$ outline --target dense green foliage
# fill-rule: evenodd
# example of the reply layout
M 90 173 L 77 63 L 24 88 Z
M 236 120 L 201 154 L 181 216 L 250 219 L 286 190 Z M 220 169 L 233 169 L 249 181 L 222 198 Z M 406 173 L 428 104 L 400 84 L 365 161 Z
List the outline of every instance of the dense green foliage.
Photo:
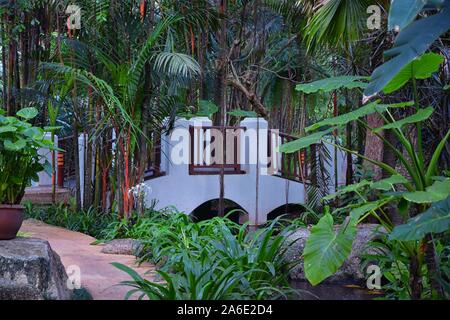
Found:
M 350 253 L 357 225 L 371 215 L 391 234 L 388 240 L 394 240 L 410 266 L 408 287 L 410 296 L 414 298 L 423 298 L 422 277 L 426 278 L 431 287 L 427 297 L 435 297 L 444 294 L 439 284 L 437 271 L 440 267 L 433 256 L 435 244 L 431 235 L 448 231 L 449 222 L 447 201 L 450 197 L 450 178 L 439 175 L 438 160 L 441 156 L 445 144 L 450 135 L 450 129 L 429 158 L 425 160 L 421 132 L 422 123 L 430 117 L 434 110 L 432 107 L 422 108 L 419 102 L 415 79 L 429 78 L 444 60 L 438 55 L 430 53 L 412 62 L 388 84 L 389 92 L 399 89 L 407 83 L 412 82 L 415 101 L 411 103 L 402 103 L 383 105 L 378 102 L 370 103 L 354 111 L 321 121 L 306 128 L 308 135 L 281 147 L 283 152 L 292 152 L 321 140 L 377 166 L 386 172 L 387 178 L 374 182 L 364 180 L 340 189 L 334 194 L 323 198 L 327 201 L 350 194 L 355 194 L 355 198 L 344 206 L 337 208 L 336 212 L 348 212 L 348 217 L 337 232 L 333 229 L 333 216 L 327 213 L 312 229 L 303 254 L 305 265 L 305 275 L 312 284 L 316 285 L 337 271 Z M 369 158 L 355 151 L 350 150 L 325 136 L 333 130 L 340 130 L 351 121 L 357 121 L 384 142 L 392 150 L 408 174 L 403 174 L 389 164 Z M 407 108 L 416 107 L 416 113 L 402 119 L 395 119 L 390 111 L 399 108 Z M 377 127 L 371 127 L 364 121 L 364 117 L 377 112 L 384 123 Z M 315 83 L 316 90 L 345 82 L 345 80 L 332 78 Z M 392 131 L 403 151 L 380 135 L 381 131 Z M 418 133 L 416 147 L 413 140 L 407 137 L 405 131 L 408 126 L 415 126 Z M 396 225 L 393 221 L 396 215 L 406 224 Z M 424 273 L 424 264 L 428 272 Z
M 429 48 L 441 35 L 446 33 L 450 28 L 450 1 L 446 0 L 441 1 L 427 0 L 415 0 L 407 2 L 394 1 L 390 10 L 388 26 L 389 30 L 396 29 L 401 32 L 397 36 L 392 48 L 384 52 L 385 56 L 391 59 L 377 68 L 372 75 L 372 81 L 365 91 L 365 95 L 370 96 L 374 95 L 383 90 L 386 91 L 386 87 L 393 78 L 403 71 L 401 70 L 419 56 L 426 52 Z M 436 14 L 428 16 L 417 21 L 414 19 L 425 9 L 434 9 L 438 11 Z
M 134 280 L 122 283 L 135 288 L 129 292 L 129 295 L 137 293 L 141 298 L 146 297 L 153 299 L 265 299 L 286 298 L 295 292 L 288 286 L 287 271 L 296 264 L 285 262 L 284 253 L 289 245 L 286 241 L 283 234 L 278 234 L 276 220 L 267 227 L 253 232 L 247 232 L 247 225 L 240 226 L 225 218 L 220 218 L 194 223 L 184 213 L 173 213 L 162 218 L 157 215 L 150 224 L 150 236 L 142 239 L 144 246 L 141 250 L 141 260 L 148 260 L 160 266 L 158 273 L 165 282 L 164 284 L 151 282 L 142 278 L 132 270 L 122 265 L 114 264 L 119 268 L 130 274 Z

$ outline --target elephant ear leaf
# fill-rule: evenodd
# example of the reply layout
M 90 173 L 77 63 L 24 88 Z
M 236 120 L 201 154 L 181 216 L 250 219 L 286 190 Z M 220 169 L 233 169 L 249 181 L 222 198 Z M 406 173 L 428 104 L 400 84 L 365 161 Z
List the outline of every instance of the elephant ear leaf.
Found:
M 419 240 L 429 233 L 440 233 L 450 229 L 450 197 L 447 197 L 445 200 L 434 203 L 428 210 L 423 213 L 418 215 L 415 217 L 408 220 L 406 224 L 396 226 L 390 235 L 390 239 L 405 241 Z
M 436 181 L 430 186 L 426 188 L 426 191 L 407 192 L 402 195 L 404 199 L 416 203 L 430 203 L 440 201 L 446 199 L 450 194 L 450 179 L 446 179 L 442 181 Z
M 443 56 L 435 53 L 427 53 L 416 59 L 412 61 L 405 67 L 383 88 L 383 92 L 387 94 L 391 93 L 401 88 L 412 79 L 426 79 L 430 77 L 434 73 L 438 71 L 440 66 L 444 60 Z
M 326 196 L 321 199 L 324 201 L 328 201 L 345 194 L 359 191 L 364 188 L 365 188 L 370 185 L 369 181 L 365 179 L 357 183 L 346 186 L 341 188 L 335 193 Z
M 299 84 L 296 86 L 296 90 L 304 93 L 309 94 L 320 92 L 325 93 L 333 91 L 340 89 L 351 89 L 358 88 L 365 89 L 369 83 L 365 82 L 370 78 L 362 76 L 337 76 L 308 83 Z
M 353 224 L 348 224 L 346 227 L 342 226 L 335 232 L 333 222 L 333 217 L 329 214 L 327 214 L 319 220 L 318 224 L 312 227 L 311 234 L 305 244 L 305 248 L 303 253 L 304 261 L 305 276 L 312 285 L 318 284 L 336 272 L 340 268 L 351 252 L 353 240 L 356 234 L 356 226 Z
M 279 147 L 279 151 L 285 153 L 292 153 L 297 151 L 308 147 L 313 144 L 317 143 L 325 136 L 329 134 L 333 131 L 333 128 L 329 128 L 328 130 L 323 131 L 319 131 L 310 135 L 306 136 L 290 142 L 284 144 Z
M 17 131 L 17 127 L 8 125 L 4 126 L 1 126 L 0 129 L 0 134 L 2 133 L 13 132 Z
M 13 142 L 10 140 L 8 139 L 4 141 L 4 146 L 6 150 L 16 152 L 21 150 L 26 147 L 26 141 L 22 139 L 16 140 L 18 141 Z
M 409 183 L 407 179 L 401 175 L 392 175 L 391 177 L 377 181 L 378 182 L 373 182 L 370 187 L 371 189 L 375 189 L 387 191 L 392 190 L 395 184 L 404 184 Z
M 234 109 L 228 112 L 227 113 L 232 116 L 239 117 L 248 117 L 253 118 L 258 116 L 256 112 L 252 111 L 245 110 L 239 109 Z
M 17 112 L 17 116 L 18 116 L 26 120 L 28 120 L 32 119 L 36 117 L 38 113 L 38 111 L 36 108 L 32 107 L 27 107 L 29 108 L 24 108 L 20 110 Z
M 200 100 L 199 103 L 199 110 L 196 115 L 196 116 L 203 117 L 210 117 L 214 114 L 218 112 L 219 109 L 217 105 L 210 101 L 204 100 Z
M 424 109 L 419 109 L 416 113 L 410 116 L 400 120 L 392 122 L 380 127 L 374 129 L 373 131 L 375 132 L 379 132 L 383 130 L 390 129 L 400 129 L 404 126 L 410 124 L 421 122 L 429 118 L 434 111 L 433 107 L 429 107 Z
M 438 13 L 413 22 L 406 26 L 398 35 L 395 40 L 393 48 L 385 52 L 385 56 L 392 58 L 376 69 L 373 73 L 371 78 L 371 82 L 366 89 L 364 93 L 364 100 L 368 100 L 370 97 L 375 95 L 384 89 L 399 72 L 412 61 L 425 52 L 431 46 L 433 42 L 450 29 L 450 1 L 445 1 L 442 10 Z M 407 20 L 411 20 L 409 17 Z
M 388 19 L 388 30 L 396 30 L 400 31 L 406 26 L 410 24 L 422 10 L 426 4 L 427 1 L 421 0 L 414 0 L 410 1 L 392 1 Z
M 325 119 L 305 128 L 305 131 L 308 132 L 316 130 L 319 128 L 327 126 L 342 126 L 348 123 L 353 121 L 364 117 L 370 114 L 377 112 L 381 113 L 385 111 L 389 108 L 402 108 L 407 107 L 413 105 L 411 101 L 392 104 L 380 104 L 376 101 L 371 103 L 370 103 L 348 113 L 344 114 L 331 118 Z

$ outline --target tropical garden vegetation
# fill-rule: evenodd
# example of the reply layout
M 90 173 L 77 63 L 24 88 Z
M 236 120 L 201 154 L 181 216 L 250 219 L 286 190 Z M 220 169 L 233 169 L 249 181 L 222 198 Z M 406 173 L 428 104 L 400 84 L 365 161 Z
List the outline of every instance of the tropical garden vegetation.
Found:
M 139 239 L 142 244 L 136 254 L 139 261 L 149 261 L 158 266 L 159 282 L 150 282 L 125 265 L 114 265 L 131 276 L 129 296 L 154 299 L 290 299 L 299 294 L 289 286 L 288 270 L 296 265 L 285 261 L 284 253 L 291 244 L 286 236 L 300 225 L 313 225 L 302 255 L 306 279 L 315 286 L 334 274 L 349 256 L 359 223 L 372 222 L 380 225 L 378 237 L 371 242 L 364 263 L 377 265 L 382 269 L 384 298 L 398 299 L 449 299 L 450 288 L 449 59 L 450 0 L 381 1 L 311 0 L 98 0 L 92 1 L 0 0 L 0 90 L 0 204 L 13 205 L 20 203 L 26 186 L 45 168 L 54 175 L 55 164 L 43 163 L 37 149 L 44 147 L 55 153 L 53 137 L 77 137 L 83 132 L 88 138 L 85 160 L 84 179 L 80 180 L 78 138 L 68 145 L 73 156 L 75 175 L 74 196 L 70 203 L 43 208 L 27 205 L 26 215 L 89 234 L 103 241 L 119 238 Z M 130 189 L 142 182 L 158 135 L 171 130 L 176 116 L 209 116 L 219 126 L 235 125 L 244 115 L 265 118 L 271 126 L 299 138 L 280 147 L 281 152 L 291 154 L 315 144 L 319 147 L 302 214 L 295 220 L 276 219 L 254 232 L 224 217 L 224 171 L 220 173 L 219 217 L 197 223 L 174 208 L 158 211 L 151 208 L 138 209 Z M 319 169 L 327 162 L 334 162 L 324 147 L 328 145 L 347 153 L 346 185 L 341 188 Z M 73 3 L 82 9 L 80 18 L 65 10 Z M 12 168 L 18 165 L 29 169 L 18 172 Z M 330 183 L 337 188 L 329 195 Z

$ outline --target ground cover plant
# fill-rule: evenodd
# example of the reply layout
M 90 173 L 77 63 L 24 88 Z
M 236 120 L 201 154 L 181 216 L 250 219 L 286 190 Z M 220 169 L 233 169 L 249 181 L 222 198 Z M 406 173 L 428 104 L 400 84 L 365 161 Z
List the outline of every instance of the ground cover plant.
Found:
M 63 227 L 67 229 L 84 233 L 96 238 L 99 238 L 110 223 L 117 220 L 117 216 L 112 213 L 105 213 L 93 208 L 89 208 L 84 210 L 76 210 L 73 205 L 69 205 L 62 203 L 51 205 L 40 206 L 29 203 L 25 203 L 25 217 L 35 219 L 53 225 Z
M 148 260 L 159 266 L 158 273 L 165 282 L 164 284 L 148 281 L 126 266 L 118 264 L 114 265 L 128 273 L 133 279 L 122 283 L 135 288 L 129 291 L 129 296 L 136 293 L 140 298 L 161 299 L 266 299 L 288 298 L 296 295 L 295 291 L 290 288 L 287 276 L 289 269 L 296 265 L 295 261 L 289 263 L 285 260 L 284 253 L 290 244 L 285 241 L 284 233 L 278 233 L 276 228 L 278 221 L 272 222 L 265 228 L 249 233 L 246 225 L 240 226 L 225 218 L 214 218 L 210 220 L 194 223 L 184 213 L 178 213 L 156 223 L 150 237 L 143 240 L 144 246 L 142 250 L 141 260 Z

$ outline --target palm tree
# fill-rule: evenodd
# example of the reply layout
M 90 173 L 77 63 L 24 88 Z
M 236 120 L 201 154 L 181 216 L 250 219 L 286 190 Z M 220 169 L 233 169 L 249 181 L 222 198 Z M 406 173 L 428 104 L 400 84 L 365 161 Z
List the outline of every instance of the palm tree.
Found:
M 320 48 L 326 47 L 334 49 L 348 50 L 357 40 L 359 40 L 367 28 L 366 23 L 368 15 L 367 8 L 371 5 L 381 5 L 384 9 L 388 5 L 388 1 L 380 0 L 362 0 L 358 1 L 346 0 L 299 0 L 298 2 L 304 5 L 309 18 L 304 30 L 306 40 L 306 44 L 309 51 L 315 51 Z
M 150 143 L 149 132 L 160 130 L 167 115 L 171 113 L 166 107 L 170 97 L 161 97 L 161 87 L 166 86 L 173 91 L 200 75 L 200 69 L 196 61 L 188 55 L 174 52 L 169 40 L 172 26 L 183 19 L 178 16 L 162 16 L 142 45 L 135 47 L 130 45 L 130 39 L 123 39 L 112 46 L 111 42 L 119 38 L 114 34 L 105 37 L 96 46 L 69 39 L 65 41 L 67 58 L 64 64 L 44 64 L 44 68 L 52 70 L 59 74 L 72 75 L 87 91 L 87 99 L 91 100 L 91 105 L 101 104 L 99 121 L 90 135 L 98 136 L 108 128 L 112 128 L 116 137 L 115 160 L 118 183 L 119 212 L 128 217 L 133 203 L 128 191 L 134 184 L 140 182 L 147 159 L 141 159 L 138 150 L 142 147 L 139 142 L 143 140 Z M 136 19 L 120 12 L 115 14 L 128 21 L 127 35 L 133 35 L 133 29 L 142 27 Z M 162 40 L 166 33 L 166 46 Z M 160 99 L 166 100 L 161 103 Z

